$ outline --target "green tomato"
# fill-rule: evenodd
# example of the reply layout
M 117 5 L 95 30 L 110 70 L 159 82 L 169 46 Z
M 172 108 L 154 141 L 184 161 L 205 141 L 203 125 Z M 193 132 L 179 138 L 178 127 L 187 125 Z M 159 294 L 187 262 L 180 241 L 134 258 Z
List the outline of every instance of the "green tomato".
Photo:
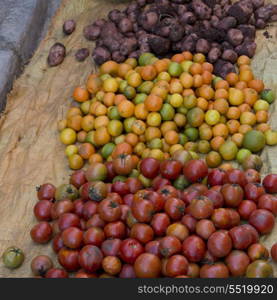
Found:
M 184 99 L 184 107 L 189 110 L 190 109 L 191 109 L 197 106 L 197 98 L 193 95 L 187 95 L 189 96 L 185 96 Z
M 70 156 L 78 153 L 78 147 L 75 145 L 68 145 L 65 150 L 65 153 L 67 157 L 71 157 Z
M 2 256 L 2 259 L 5 266 L 6 267 L 10 269 L 14 269 L 20 267 L 22 264 L 25 258 L 25 256 L 22 250 L 16 247 L 13 246 L 6 249 Z
M 144 66 L 149 65 L 152 59 L 153 58 L 155 57 L 154 54 L 150 53 L 143 53 L 139 58 L 139 60 L 138 61 L 140 66 Z
M 182 114 L 185 115 L 187 114 L 188 110 L 186 107 L 182 106 L 178 108 L 177 107 L 177 112 Z
M 112 183 L 119 182 L 117 181 L 125 182 L 127 179 L 127 177 L 118 175 L 119 176 L 115 176 L 112 181 Z
M 101 155 L 106 159 L 111 155 L 115 147 L 115 144 L 113 143 L 109 143 L 105 145 L 104 145 L 101 150 Z
M 179 142 L 181 145 L 185 145 L 188 141 L 188 137 L 183 133 L 180 133 L 179 136 Z
M 122 80 L 119 85 L 119 90 L 122 94 L 123 93 L 125 89 L 128 85 L 128 84 L 126 80 Z
M 107 128 L 110 135 L 114 137 L 121 135 L 121 134 L 123 130 L 123 125 L 121 121 L 117 120 L 111 120 L 109 123 Z
M 111 78 L 113 77 L 109 74 L 102 74 L 100 77 L 101 80 L 104 81 Z
M 262 91 L 261 95 L 260 95 L 262 99 L 266 101 L 270 104 L 272 104 L 275 100 L 275 95 L 273 91 L 269 89 L 266 89 Z
M 276 145 L 277 143 L 277 132 L 275 131 L 269 130 L 264 133 L 266 140 L 266 144 L 272 146 Z
M 121 118 L 121 117 L 116 106 L 112 106 L 108 108 L 108 110 L 107 115 L 109 119 L 114 120 L 120 120 Z
M 263 100 L 259 100 L 254 104 L 254 108 L 255 112 L 262 110 L 267 111 L 269 110 L 269 103 L 267 101 Z
M 186 179 L 184 175 L 180 175 L 173 183 L 173 185 L 176 189 L 183 190 L 190 185 L 189 181 Z
M 153 89 L 154 85 L 155 84 L 151 81 L 146 81 L 142 83 L 137 89 L 139 93 L 141 93 L 150 94 L 152 89 Z
M 181 64 L 181 66 L 184 72 L 189 72 L 189 70 L 191 66 L 193 63 L 192 61 L 183 61 Z
M 189 151 L 190 156 L 191 154 L 192 159 L 199 159 L 199 155 L 194 151 Z
M 65 199 L 73 200 L 77 199 L 77 198 L 79 194 L 78 189 L 77 191 L 76 187 L 71 184 L 63 184 L 59 186 L 58 186 L 55 192 L 55 200 L 58 201 Z
M 141 182 L 144 187 L 146 188 L 151 187 L 152 181 L 151 179 L 147 178 L 141 174 L 138 176 L 138 178 Z
M 183 99 L 182 95 L 176 93 L 172 95 L 171 94 L 170 101 L 169 99 L 171 105 L 176 108 L 181 107 L 183 103 Z
M 220 113 L 216 110 L 208 110 L 205 115 L 205 120 L 207 124 L 212 126 L 218 124 L 220 120 Z
M 167 72 L 162 72 L 158 75 L 157 79 L 158 81 L 163 80 L 169 82 L 170 82 L 171 78 L 170 74 Z
M 175 77 L 179 77 L 183 71 L 181 65 L 179 63 L 175 62 L 171 62 L 169 66 L 169 67 L 168 71 L 171 76 Z
M 247 149 L 240 149 L 237 154 L 236 159 L 240 165 L 241 164 L 245 161 L 245 159 L 251 155 L 251 151 L 250 151 Z
M 127 99 L 131 100 L 132 99 L 136 97 L 136 90 L 135 88 L 131 86 L 127 86 L 124 90 L 124 92 L 123 92 Z
M 131 118 L 126 118 L 124 121 L 124 128 L 127 133 L 133 132 L 132 131 L 132 126 L 134 122 L 136 119 L 135 117 L 129 117 Z
M 86 136 L 85 142 L 91 143 L 92 145 L 96 146 L 96 144 L 94 140 L 94 137 L 95 131 L 89 131 Z
M 141 94 L 137 94 L 133 101 L 136 105 L 144 102 L 147 97 L 147 94 L 143 93 L 139 93 Z
M 228 141 L 221 145 L 219 149 L 219 153 L 220 153 L 224 160 L 228 161 L 233 160 L 236 158 L 238 150 L 237 145 L 232 141 Z
M 81 103 L 80 108 L 81 110 L 85 115 L 89 113 L 91 102 L 89 101 L 84 101 L 86 102 Z
M 116 145 L 124 142 L 125 140 L 125 135 L 121 135 L 119 136 L 114 138 L 114 142 Z
M 162 149 L 163 143 L 162 145 L 162 140 L 160 138 L 156 138 L 152 140 L 148 143 L 148 148 L 153 149 Z
M 173 107 L 170 104 L 166 103 L 164 103 L 160 111 L 161 117 L 162 115 L 162 120 L 165 121 L 169 121 L 173 119 L 175 115 L 175 111 Z
M 198 142 L 198 151 L 203 154 L 208 154 L 206 153 L 210 152 L 211 149 L 210 144 L 209 142 L 205 140 L 202 140 Z
M 185 132 L 184 132 L 187 137 L 189 140 L 190 141 L 195 141 L 199 138 L 199 134 L 198 129 L 194 128 L 189 128 L 185 129 Z
M 138 178 L 139 174 L 139 171 L 137 169 L 133 169 L 129 175 L 129 177 L 136 178 Z

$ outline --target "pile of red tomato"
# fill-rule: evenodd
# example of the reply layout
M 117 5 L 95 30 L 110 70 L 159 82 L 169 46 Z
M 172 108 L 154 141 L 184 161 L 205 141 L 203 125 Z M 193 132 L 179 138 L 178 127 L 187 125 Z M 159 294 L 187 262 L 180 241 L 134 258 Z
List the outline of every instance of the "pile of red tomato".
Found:
M 277 175 L 272 174 L 265 177 L 262 182 L 259 173 L 253 169 L 242 171 L 238 169 L 223 170 L 219 169 L 209 169 L 203 160 L 190 160 L 183 164 L 174 160 L 159 161 L 154 158 L 146 158 L 141 161 L 139 168 L 142 175 L 151 180 L 151 187 L 145 188 L 138 178 L 130 177 L 126 180 L 107 183 L 100 181 L 89 181 L 90 171 L 79 170 L 73 173 L 69 183 L 56 188 L 50 184 L 44 184 L 38 190 L 38 201 L 33 211 L 39 223 L 32 228 L 31 235 L 34 242 L 47 243 L 52 239 L 53 250 L 57 253 L 58 260 L 62 268 L 54 268 L 45 257 L 36 259 L 34 265 L 40 266 L 35 275 L 48 278 L 68 277 L 71 272 L 77 277 L 82 278 L 98 277 L 143 278 L 159 277 L 220 278 L 235 276 L 258 277 L 273 277 L 272 267 L 268 260 L 269 252 L 259 241 L 260 236 L 271 232 L 274 226 L 277 212 L 277 198 L 272 194 L 277 192 Z M 184 189 L 178 189 L 171 184 L 182 175 L 190 185 Z M 272 250 L 272 259 L 277 260 L 277 245 Z

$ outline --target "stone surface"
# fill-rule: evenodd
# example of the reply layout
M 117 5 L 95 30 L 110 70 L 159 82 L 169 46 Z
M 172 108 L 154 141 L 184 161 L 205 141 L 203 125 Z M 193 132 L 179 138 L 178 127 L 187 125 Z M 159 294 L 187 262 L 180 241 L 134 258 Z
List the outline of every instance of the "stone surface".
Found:
M 2 111 L 5 106 L 6 100 L 6 95 L 12 86 L 12 82 L 16 75 L 19 75 L 21 71 L 32 55 L 38 44 L 39 40 L 43 37 L 47 30 L 50 20 L 60 3 L 60 0 L 26 0 L 22 1 L 14 0 L 0 0 L 0 50 L 2 54 L 0 56 L 0 70 L 5 69 L 0 76 L 0 111 Z
M 15 53 L 11 50 L 0 50 L 0 111 L 4 110 L 5 105 L 5 101 L 6 95 L 11 88 L 12 87 L 12 83 L 14 76 L 18 70 L 19 66 L 19 62 L 17 57 Z

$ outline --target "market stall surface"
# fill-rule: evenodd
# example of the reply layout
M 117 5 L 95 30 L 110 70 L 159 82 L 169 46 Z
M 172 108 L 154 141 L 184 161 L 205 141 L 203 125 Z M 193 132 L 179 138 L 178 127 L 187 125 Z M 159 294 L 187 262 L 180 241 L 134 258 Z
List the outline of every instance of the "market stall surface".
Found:
M 36 186 L 48 182 L 58 185 L 67 182 L 71 172 L 64 154 L 64 146 L 60 143 L 57 128 L 57 121 L 63 118 L 70 104 L 74 87 L 85 82 L 88 75 L 96 69 L 91 58 L 82 63 L 76 62 L 74 55 L 77 50 L 87 46 L 91 51 L 95 44 L 84 39 L 82 32 L 84 27 L 100 17 L 105 17 L 111 8 L 120 8 L 124 6 L 112 1 L 92 0 L 64 0 L 55 17 L 46 37 L 41 43 L 35 54 L 22 75 L 14 84 L 13 89 L 8 98 L 7 107 L 0 120 L 0 255 L 8 247 L 14 245 L 23 249 L 26 256 L 24 264 L 18 269 L 12 271 L 5 268 L 1 260 L 0 265 L 0 277 L 31 277 L 30 262 L 34 256 L 41 254 L 46 254 L 56 260 L 51 244 L 43 245 L 34 244 L 30 238 L 30 230 L 36 221 L 33 215 L 33 206 L 37 202 L 36 193 Z M 266 29 L 273 38 L 266 38 L 263 34 L 265 30 L 259 31 L 257 37 L 258 49 L 252 64 L 256 76 L 264 80 L 266 87 L 274 89 L 277 94 L 277 24 Z M 61 65 L 50 69 L 46 62 L 49 49 L 56 42 L 61 42 L 67 47 L 67 57 Z M 277 147 L 267 147 L 261 155 L 265 164 L 262 173 L 273 172 L 277 173 Z M 77 23 L 77 29 L 72 35 L 65 37 L 62 31 L 62 26 L 64 21 L 73 18 Z M 262 242 L 269 248 L 277 239 L 277 224 L 272 233 L 262 238 Z M 277 130 L 277 101 L 271 109 L 271 126 Z M 277 264 L 274 265 L 275 277 L 277 276 Z M 273 3 L 277 4 L 277 0 L 273 0 Z

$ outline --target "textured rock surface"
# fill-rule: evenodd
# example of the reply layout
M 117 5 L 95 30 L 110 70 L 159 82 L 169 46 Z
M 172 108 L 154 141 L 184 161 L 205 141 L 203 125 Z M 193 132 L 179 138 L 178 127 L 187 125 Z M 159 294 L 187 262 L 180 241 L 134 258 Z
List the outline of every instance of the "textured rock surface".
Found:
M 42 35 L 45 25 L 52 15 L 60 1 L 61 0 L 26 0 L 22 1 L 12 0 L 1 0 L 0 19 L 0 50 L 7 51 L 11 54 L 7 56 L 0 56 L 0 68 L 5 65 L 5 73 L 0 75 L 0 111 L 5 107 L 6 95 L 15 76 L 19 74 L 23 66 L 32 55 Z M 2 61 L 6 58 L 10 60 Z

